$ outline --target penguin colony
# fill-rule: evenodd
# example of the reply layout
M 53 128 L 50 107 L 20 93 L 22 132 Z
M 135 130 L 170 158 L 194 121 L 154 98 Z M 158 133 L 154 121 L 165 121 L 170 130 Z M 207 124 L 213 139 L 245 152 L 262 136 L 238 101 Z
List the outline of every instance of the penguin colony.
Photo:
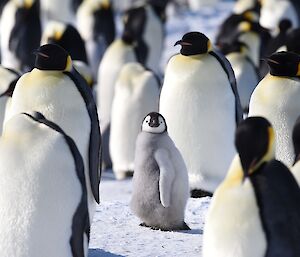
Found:
M 192 31 L 179 36 L 173 45 L 180 48 L 178 53 L 171 57 L 164 71 L 160 67 L 160 59 L 164 42 L 167 7 L 173 3 L 167 0 L 150 0 L 134 3 L 124 2 L 127 7 L 122 16 L 123 27 L 118 36 L 115 23 L 117 9 L 110 0 L 57 1 L 31 0 L 9 0 L 1 2 L 0 43 L 1 54 L 0 81 L 0 249 L 2 257 L 31 257 L 46 256 L 87 257 L 91 224 L 96 206 L 100 202 L 99 187 L 102 168 L 111 169 L 116 179 L 132 178 L 133 188 L 130 204 L 131 210 L 141 221 L 140 226 L 166 231 L 191 230 L 185 220 L 185 208 L 189 197 L 212 197 L 204 226 L 203 257 L 300 257 L 300 251 L 300 167 L 300 46 L 300 2 L 295 0 L 237 0 L 232 14 L 223 21 L 214 41 L 200 32 Z M 186 1 L 195 13 L 204 6 L 218 4 L 218 1 L 192 1 Z

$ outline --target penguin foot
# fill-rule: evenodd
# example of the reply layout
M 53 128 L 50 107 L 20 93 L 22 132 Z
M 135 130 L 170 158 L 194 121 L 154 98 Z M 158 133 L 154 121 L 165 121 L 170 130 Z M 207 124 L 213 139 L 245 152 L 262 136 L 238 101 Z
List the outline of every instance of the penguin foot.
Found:
M 192 199 L 193 198 L 199 198 L 208 196 L 212 197 L 214 195 L 210 192 L 209 192 L 199 189 L 193 189 L 195 190 L 191 190 L 190 194 Z

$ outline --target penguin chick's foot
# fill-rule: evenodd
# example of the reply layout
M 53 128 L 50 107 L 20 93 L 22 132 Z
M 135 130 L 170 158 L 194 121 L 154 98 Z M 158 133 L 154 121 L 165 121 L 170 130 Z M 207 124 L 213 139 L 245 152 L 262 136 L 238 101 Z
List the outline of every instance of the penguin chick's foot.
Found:
M 142 222 L 139 226 L 151 228 L 153 230 L 169 231 L 173 231 L 186 230 L 191 230 L 188 225 L 184 222 L 183 221 L 183 225 L 181 227 L 169 229 L 157 227 L 147 225 L 144 221 L 143 224 Z
M 193 189 L 195 190 L 191 190 L 190 195 L 191 193 L 191 198 L 199 198 L 208 196 L 212 197 L 214 195 L 210 192 L 209 192 L 199 189 Z

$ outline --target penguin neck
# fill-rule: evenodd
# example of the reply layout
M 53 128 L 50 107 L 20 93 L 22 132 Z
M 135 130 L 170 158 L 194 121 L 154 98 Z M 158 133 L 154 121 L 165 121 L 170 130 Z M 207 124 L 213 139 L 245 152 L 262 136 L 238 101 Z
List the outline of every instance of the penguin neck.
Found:
M 184 55 L 180 54 L 180 56 L 182 56 L 184 58 L 188 58 L 196 60 L 199 60 L 206 56 L 207 56 L 208 53 L 204 53 L 202 54 L 188 55 Z
M 231 164 L 227 174 L 222 184 L 226 187 L 230 187 L 234 186 L 241 185 L 243 181 L 243 172 L 239 156 L 236 154 Z

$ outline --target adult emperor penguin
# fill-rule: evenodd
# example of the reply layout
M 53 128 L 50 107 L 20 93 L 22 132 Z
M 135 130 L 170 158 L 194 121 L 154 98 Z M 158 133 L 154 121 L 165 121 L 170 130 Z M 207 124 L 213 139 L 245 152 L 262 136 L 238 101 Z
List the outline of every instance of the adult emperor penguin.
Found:
M 78 9 L 76 17 L 77 17 L 77 28 L 85 42 L 89 62 L 93 72 L 95 78 L 97 78 L 98 68 L 103 55 L 108 46 L 112 43 L 115 38 L 116 31 L 114 18 L 113 7 L 109 0 L 87 0 L 82 2 L 82 3 Z
M 124 33 L 120 39 L 116 39 L 106 50 L 100 64 L 98 73 L 97 86 L 97 100 L 100 120 L 101 130 L 103 138 L 103 163 L 105 168 L 111 168 L 111 162 L 109 154 L 109 141 L 110 129 L 111 111 L 114 94 L 115 86 L 116 81 L 120 71 L 124 64 L 131 62 L 136 62 L 137 59 L 134 48 L 134 37 L 128 33 Z
M 163 45 L 164 41 L 164 33 L 165 9 L 169 0 L 148 0 L 145 4 L 131 8 L 124 15 L 124 33 L 132 33 L 137 43 L 136 52 L 139 62 L 140 62 L 151 69 L 157 73 L 160 72 L 159 68 L 159 64 L 162 52 Z
M 271 31 L 273 35 L 275 34 L 276 36 L 276 29 L 281 20 L 285 19 L 289 19 L 291 21 L 293 28 L 295 28 L 299 26 L 300 8 L 300 2 L 297 0 L 263 0 L 265 1 L 261 1 L 262 5 L 261 9 L 260 24 Z
M 294 154 L 291 137 L 294 124 L 300 112 L 300 104 L 298 100 L 300 96 L 300 82 L 299 78 L 300 72 L 299 70 L 300 56 L 294 53 L 288 52 L 279 52 L 270 56 L 267 60 L 270 69 L 270 73 L 257 85 L 251 97 L 249 107 L 249 116 L 262 116 L 268 119 L 272 124 L 276 132 L 276 158 L 283 162 L 288 166 L 292 165 L 294 158 Z
M 234 5 L 233 9 L 233 13 L 238 14 L 240 14 L 248 10 L 255 10 L 259 11 L 261 6 L 260 1 L 258 0 L 237 0 Z
M 95 206 L 95 200 L 99 203 L 99 183 L 100 179 L 99 168 L 100 148 L 101 142 L 98 119 L 97 109 L 90 89 L 83 78 L 79 74 L 76 70 L 72 68 L 72 61 L 70 56 L 64 49 L 57 45 L 52 44 L 48 44 L 40 47 L 36 52 L 35 68 L 30 72 L 23 75 L 17 82 L 12 98 L 9 116 L 22 112 L 36 110 L 43 113 L 49 119 L 61 126 L 64 131 L 73 138 L 84 160 L 90 216 L 91 221 Z
M 113 170 L 117 179 L 123 179 L 128 175 L 132 175 L 134 168 L 134 156 L 136 139 L 139 133 L 141 121 L 149 112 L 158 111 L 158 107 L 160 90 L 160 84 L 152 71 L 146 70 L 140 63 L 129 63 L 124 65 L 120 73 L 116 83 L 115 94 L 112 107 L 110 135 L 110 140 L 109 144 L 111 157 L 113 166 Z
M 192 196 L 197 196 L 208 195 L 214 192 L 219 183 L 224 179 L 226 172 L 235 153 L 233 141 L 235 128 L 242 118 L 242 110 L 237 90 L 236 83 L 233 71 L 227 59 L 217 52 L 212 50 L 212 46 L 209 39 L 203 34 L 199 32 L 191 32 L 184 35 L 182 40 L 177 41 L 175 45 L 182 45 L 180 53 L 172 57 L 167 65 L 164 82 L 161 93 L 160 100 L 160 112 L 165 117 L 168 124 L 170 136 L 174 141 L 184 158 L 189 175 L 190 186 L 192 190 Z M 222 127 L 222 133 L 219 131 Z M 217 157 L 219 161 L 215 161 Z
M 180 153 L 169 136 L 167 130 L 167 125 L 163 116 L 153 111 L 146 116 L 142 124 L 142 130 L 138 136 L 136 144 L 135 165 L 135 170 L 133 180 L 133 190 L 130 205 L 132 210 L 143 222 L 141 225 L 155 229 L 168 230 L 188 230 L 189 228 L 184 221 L 185 206 L 189 197 L 189 192 L 188 175 L 184 161 Z
M 236 132 L 235 143 L 238 153 L 231 166 L 225 179 L 215 192 L 206 216 L 203 240 L 203 257 L 222 257 L 226 256 L 243 257 L 300 256 L 300 247 L 298 243 L 300 236 L 300 223 L 299 219 L 300 211 L 300 191 L 296 181 L 288 168 L 280 162 L 274 159 L 275 136 L 271 124 L 265 119 L 261 117 L 251 117 L 241 122 Z
M 79 33 L 75 27 L 70 24 L 65 23 L 56 21 L 51 21 L 47 23 L 47 24 L 42 36 L 41 45 L 50 43 L 59 45 L 67 51 L 71 56 L 72 60 L 79 60 L 88 63 L 86 50 L 85 48 L 85 44 Z
M 16 71 L 6 68 L 1 65 L 0 66 L 0 136 L 2 133 L 2 128 L 5 117 L 6 111 L 9 107 L 12 94 L 14 90 L 16 83 L 20 76 Z
M 34 65 L 34 57 L 32 53 L 40 45 L 41 33 L 41 27 L 39 5 L 39 0 L 10 0 L 5 6 L 2 13 L 0 33 L 1 35 L 1 55 L 2 59 L 1 64 L 6 67 L 20 71 L 29 71 Z
M 259 71 L 249 56 L 249 47 L 244 43 L 236 41 L 231 44 L 223 46 L 222 52 L 226 57 L 229 61 L 234 71 L 237 83 L 237 87 L 240 98 L 241 103 L 244 113 L 248 113 L 249 104 L 251 95 L 253 91 L 258 83 L 260 79 L 259 75 Z
M 37 257 L 42 255 L 46 257 L 61 256 L 71 257 L 76 256 L 87 257 L 87 232 L 89 228 L 89 220 L 87 202 L 87 193 L 84 172 L 83 160 L 73 140 L 62 131 L 60 127 L 44 118 L 41 114 L 23 114 L 14 115 L 5 125 L 3 134 L 0 140 L 1 165 L 0 172 L 1 176 L 0 187 L 0 202 L 2 207 L 0 211 L 0 227 L 1 231 L 0 240 L 0 249 L 2 257 Z

